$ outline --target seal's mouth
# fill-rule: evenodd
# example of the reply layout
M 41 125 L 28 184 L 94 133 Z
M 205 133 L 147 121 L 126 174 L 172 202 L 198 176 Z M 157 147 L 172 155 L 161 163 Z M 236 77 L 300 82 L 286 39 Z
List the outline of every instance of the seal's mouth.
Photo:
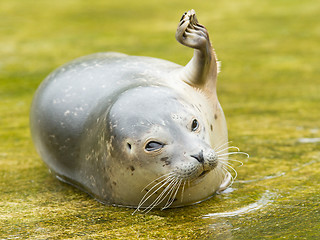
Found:
M 204 176 L 209 172 L 211 171 L 209 170 L 204 170 L 199 176 L 199 177 L 203 177 Z

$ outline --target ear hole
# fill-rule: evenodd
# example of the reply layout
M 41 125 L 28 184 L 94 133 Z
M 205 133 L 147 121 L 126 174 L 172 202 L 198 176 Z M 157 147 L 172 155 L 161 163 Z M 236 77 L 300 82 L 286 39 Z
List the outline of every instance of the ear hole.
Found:
M 132 147 L 130 143 L 127 143 L 127 146 L 130 151 Z
M 199 123 L 197 119 L 193 119 L 192 123 L 191 124 L 191 130 L 194 132 L 198 130 L 199 130 Z

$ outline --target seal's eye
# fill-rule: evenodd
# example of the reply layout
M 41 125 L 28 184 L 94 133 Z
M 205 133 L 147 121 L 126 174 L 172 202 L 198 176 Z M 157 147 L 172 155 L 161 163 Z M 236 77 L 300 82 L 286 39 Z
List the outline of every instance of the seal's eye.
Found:
M 164 144 L 159 142 L 153 141 L 151 141 L 147 143 L 145 147 L 145 150 L 149 152 L 151 151 L 155 151 L 160 149 L 163 148 Z
M 191 126 L 191 130 L 194 131 L 196 131 L 199 127 L 199 123 L 197 119 L 194 119 L 192 122 Z

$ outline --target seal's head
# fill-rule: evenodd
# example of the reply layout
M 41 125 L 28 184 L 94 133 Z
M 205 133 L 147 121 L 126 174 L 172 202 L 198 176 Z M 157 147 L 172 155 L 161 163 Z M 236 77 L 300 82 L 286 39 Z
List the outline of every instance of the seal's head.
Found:
M 206 199 L 215 193 L 228 175 L 225 171 L 217 153 L 210 144 L 212 132 L 205 115 L 201 112 L 201 108 L 196 101 L 192 102 L 180 96 L 173 90 L 166 87 L 158 87 L 150 86 L 132 89 L 122 94 L 114 104 L 109 112 L 108 120 L 110 135 L 108 154 L 119 161 L 112 161 L 113 165 L 108 168 L 110 180 L 113 184 L 113 196 L 120 204 L 149 209 L 156 207 L 166 208 L 170 206 L 176 206 L 194 203 Z

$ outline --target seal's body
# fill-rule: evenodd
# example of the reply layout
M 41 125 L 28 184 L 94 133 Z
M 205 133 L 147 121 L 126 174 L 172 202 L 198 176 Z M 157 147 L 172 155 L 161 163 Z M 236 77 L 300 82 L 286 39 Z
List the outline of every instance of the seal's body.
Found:
M 217 62 L 205 28 L 198 23 L 193 10 L 183 15 L 176 34 L 177 40 L 187 46 L 195 48 L 195 55 L 188 65 L 184 67 L 167 61 L 153 58 L 132 56 L 116 53 L 100 53 L 77 59 L 61 67 L 48 76 L 36 92 L 31 109 L 31 131 L 37 150 L 45 162 L 58 178 L 89 193 L 102 202 L 119 206 L 127 206 L 151 209 L 155 207 L 165 208 L 190 204 L 203 200 L 211 196 L 218 190 L 227 186 L 230 180 L 230 175 L 225 168 L 227 145 L 227 129 L 224 115 L 216 95 Z

